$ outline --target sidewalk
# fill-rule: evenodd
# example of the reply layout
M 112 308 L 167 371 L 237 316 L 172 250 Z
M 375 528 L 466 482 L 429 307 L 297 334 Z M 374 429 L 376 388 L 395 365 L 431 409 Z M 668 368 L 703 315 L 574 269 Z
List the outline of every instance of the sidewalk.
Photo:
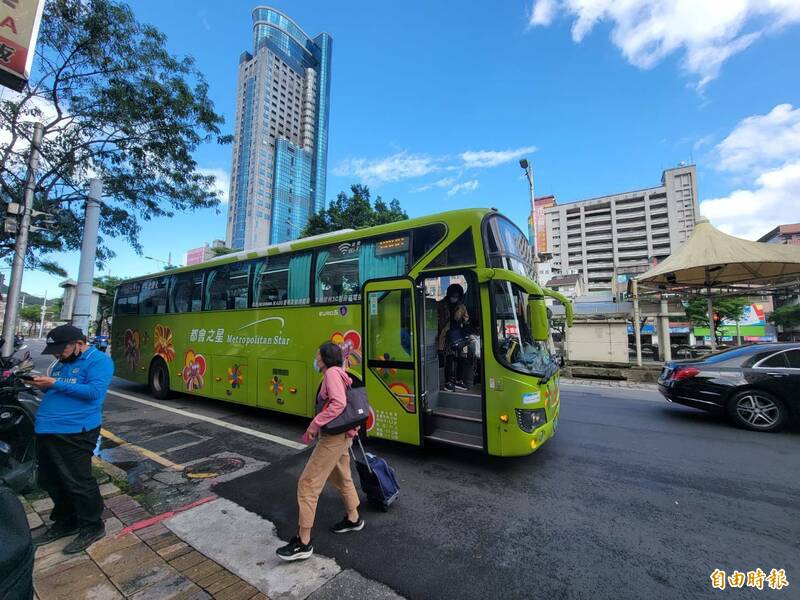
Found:
M 101 486 L 106 508 L 104 514 L 107 536 L 83 553 L 66 556 L 62 551 L 72 538 L 65 538 L 37 549 L 34 568 L 35 600 L 197 600 L 214 598 L 220 600 L 265 600 L 283 598 L 322 600 L 344 598 L 402 599 L 386 586 L 364 578 L 353 570 L 343 570 L 331 559 L 318 555 L 298 563 L 283 563 L 274 555 L 274 549 L 282 543 L 270 522 L 212 494 L 185 507 L 156 516 L 151 515 L 134 499 L 110 483 Z M 47 524 L 53 501 L 48 499 L 29 501 L 22 497 L 31 530 Z

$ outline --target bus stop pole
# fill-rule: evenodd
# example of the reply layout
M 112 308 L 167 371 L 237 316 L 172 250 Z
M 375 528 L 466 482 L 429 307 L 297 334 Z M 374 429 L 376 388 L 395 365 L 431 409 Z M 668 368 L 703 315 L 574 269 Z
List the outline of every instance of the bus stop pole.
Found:
M 82 330 L 87 337 L 91 312 L 94 270 L 100 213 L 100 206 L 102 191 L 102 183 L 100 179 L 94 178 L 89 181 L 89 194 L 86 201 L 84 230 L 77 287 L 72 321 L 72 325 Z
M 633 324 L 636 352 L 636 360 L 637 366 L 642 367 L 641 339 L 639 323 L 640 315 L 639 306 L 638 283 L 637 279 L 633 278 L 631 281 L 633 301 Z
M 11 356 L 14 352 L 14 341 L 24 266 L 25 256 L 27 252 L 29 232 L 36 184 L 35 175 L 40 155 L 40 147 L 43 135 L 43 124 L 35 123 L 30 153 L 28 161 L 28 168 L 24 192 L 21 217 L 17 233 L 6 304 L 5 318 L 2 330 L 2 336 L 4 340 L 1 353 L 3 357 Z

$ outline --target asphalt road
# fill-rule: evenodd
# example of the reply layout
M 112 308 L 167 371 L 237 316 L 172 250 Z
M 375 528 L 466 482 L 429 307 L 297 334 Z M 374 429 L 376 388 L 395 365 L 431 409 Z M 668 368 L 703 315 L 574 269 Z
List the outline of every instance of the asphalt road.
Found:
M 412 598 L 703 598 L 722 593 L 711 589 L 709 575 L 716 567 L 725 571 L 784 568 L 791 586 L 781 591 L 743 589 L 729 592 L 745 598 L 795 597 L 800 581 L 800 430 L 797 425 L 781 434 L 762 434 L 735 429 L 720 418 L 665 402 L 654 392 L 564 385 L 560 426 L 556 437 L 529 458 L 503 459 L 442 447 L 416 448 L 374 440 L 368 446 L 397 469 L 402 488 L 400 501 L 386 514 L 364 506 L 365 530 L 335 537 L 325 527 L 343 516 L 335 491 L 327 490 L 320 502 L 314 540 L 317 551 Z M 270 463 L 266 468 L 213 487 L 215 492 L 276 523 L 283 539 L 293 536 L 296 523 L 295 485 L 308 453 L 257 439 L 241 433 L 110 395 L 106 401 L 105 427 L 132 442 L 146 446 L 149 439 L 181 430 L 203 440 L 166 455 L 172 460 L 183 461 L 227 450 Z M 163 404 L 297 441 L 305 426 L 306 420 L 208 400 L 180 396 Z M 146 397 L 142 388 L 115 382 L 125 393 Z

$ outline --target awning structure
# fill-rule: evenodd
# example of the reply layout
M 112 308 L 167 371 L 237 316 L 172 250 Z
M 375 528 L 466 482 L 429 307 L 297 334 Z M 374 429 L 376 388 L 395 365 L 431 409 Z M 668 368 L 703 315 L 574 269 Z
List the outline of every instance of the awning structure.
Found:
M 678 251 L 653 268 L 637 277 L 638 284 L 642 287 L 673 291 L 701 290 L 736 291 L 747 293 L 763 287 L 800 279 L 800 246 L 764 243 L 745 240 L 724 233 L 715 228 L 705 219 L 701 219 L 696 225 L 694 232 Z
M 726 295 L 767 294 L 778 287 L 800 285 L 800 246 L 773 244 L 749 241 L 726 234 L 713 227 L 707 219 L 701 218 L 696 224 L 694 232 L 678 251 L 653 268 L 632 280 L 635 319 L 638 321 L 638 309 L 639 287 L 646 293 L 693 295 L 707 295 L 709 318 L 712 312 L 712 295 Z M 640 364 L 640 342 L 638 328 L 634 328 L 636 333 L 637 360 Z M 713 319 L 710 318 L 710 346 L 715 347 Z

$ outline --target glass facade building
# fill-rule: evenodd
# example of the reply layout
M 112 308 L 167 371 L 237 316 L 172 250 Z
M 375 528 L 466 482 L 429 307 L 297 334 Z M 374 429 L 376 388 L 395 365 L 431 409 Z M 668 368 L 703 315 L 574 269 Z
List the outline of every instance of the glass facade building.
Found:
M 312 38 L 284 13 L 270 7 L 257 7 L 252 11 L 254 53 L 244 52 L 240 58 L 230 197 L 226 242 L 231 248 L 246 249 L 284 242 L 298 237 L 312 214 L 323 209 L 325 205 L 332 38 L 326 32 Z

